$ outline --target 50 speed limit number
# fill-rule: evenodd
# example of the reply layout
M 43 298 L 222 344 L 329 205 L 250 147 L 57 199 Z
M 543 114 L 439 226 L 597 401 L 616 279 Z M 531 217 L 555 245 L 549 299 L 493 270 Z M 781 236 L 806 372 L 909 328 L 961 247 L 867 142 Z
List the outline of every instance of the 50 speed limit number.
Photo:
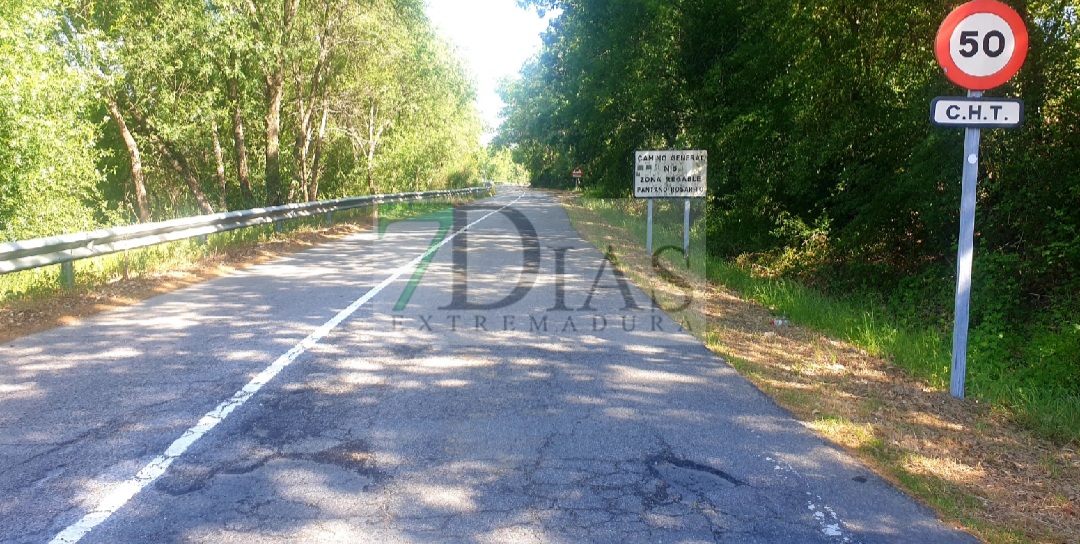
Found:
M 1028 43 L 1028 35 L 1026 27 L 1018 13 L 1008 6 L 994 0 L 973 0 L 952 11 L 942 24 L 936 37 L 935 50 L 938 62 L 944 67 L 947 77 L 956 84 L 973 91 L 982 91 L 996 87 L 1008 81 L 1019 69 L 1026 58 Z

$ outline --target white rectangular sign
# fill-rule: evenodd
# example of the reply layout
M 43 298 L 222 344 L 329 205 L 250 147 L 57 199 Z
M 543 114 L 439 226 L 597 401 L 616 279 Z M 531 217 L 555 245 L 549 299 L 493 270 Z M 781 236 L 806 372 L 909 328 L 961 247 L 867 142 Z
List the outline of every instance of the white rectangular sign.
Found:
M 939 126 L 975 128 L 1015 128 L 1022 124 L 1024 116 L 1023 101 L 1016 99 L 995 99 L 952 97 L 940 97 L 933 100 L 932 105 L 932 123 Z
M 634 197 L 639 198 L 704 198 L 707 194 L 707 150 L 664 150 L 660 151 L 635 151 L 635 176 Z

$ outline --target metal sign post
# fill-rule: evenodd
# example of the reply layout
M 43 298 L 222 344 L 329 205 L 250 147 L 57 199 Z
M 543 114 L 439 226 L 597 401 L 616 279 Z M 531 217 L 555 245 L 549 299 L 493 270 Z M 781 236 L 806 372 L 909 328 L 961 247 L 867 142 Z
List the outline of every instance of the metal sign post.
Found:
M 645 151 L 638 150 L 635 154 L 635 174 L 634 197 L 647 199 L 648 213 L 646 249 L 649 255 L 653 255 L 653 232 L 654 200 L 658 198 L 684 198 L 683 245 L 684 256 L 689 264 L 691 198 L 704 198 L 707 194 L 707 150 L 667 150 Z
M 690 250 L 690 216 L 691 202 L 689 198 L 686 198 L 684 204 L 683 240 L 684 256 L 686 260 L 687 266 L 689 266 Z
M 962 179 L 962 192 L 960 222 L 960 231 L 957 268 L 957 287 L 955 301 L 955 317 L 950 389 L 952 396 L 963 399 L 965 394 L 966 358 L 969 327 L 970 294 L 972 279 L 973 249 L 973 238 L 975 221 L 977 184 L 981 128 L 965 128 L 964 160 Z M 979 91 L 969 91 L 968 96 L 976 98 L 983 94 Z
M 647 254 L 651 256 L 653 253 L 653 223 L 654 199 L 649 198 L 647 202 L 648 215 L 647 222 Z
M 1028 35 L 1022 19 L 1012 8 L 995 0 L 973 0 L 953 10 L 942 23 L 935 40 L 935 54 L 948 79 L 969 90 L 967 99 L 944 97 L 936 98 L 931 105 L 931 122 L 939 126 L 965 128 L 964 156 L 956 286 L 954 331 L 950 387 L 951 396 L 961 399 L 965 396 L 966 362 L 969 327 L 977 185 L 981 128 L 1015 128 L 1023 122 L 1023 103 L 1015 99 L 982 99 L 982 92 L 1005 83 L 1019 70 L 1027 55 Z

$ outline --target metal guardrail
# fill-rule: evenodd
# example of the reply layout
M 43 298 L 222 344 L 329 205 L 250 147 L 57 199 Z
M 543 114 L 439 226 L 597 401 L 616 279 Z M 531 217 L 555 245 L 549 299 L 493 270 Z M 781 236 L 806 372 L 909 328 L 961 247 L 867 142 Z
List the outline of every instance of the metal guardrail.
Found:
M 77 260 L 258 225 L 325 214 L 385 203 L 425 200 L 443 197 L 487 193 L 493 189 L 489 186 L 475 188 L 366 196 L 288 205 L 182 218 L 161 222 L 141 224 L 56 236 L 0 244 L 0 274 L 71 262 Z

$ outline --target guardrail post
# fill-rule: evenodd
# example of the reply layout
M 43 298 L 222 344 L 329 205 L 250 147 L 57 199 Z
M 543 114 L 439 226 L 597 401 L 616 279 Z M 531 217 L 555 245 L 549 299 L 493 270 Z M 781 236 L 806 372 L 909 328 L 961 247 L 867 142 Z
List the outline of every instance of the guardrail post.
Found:
M 325 215 L 325 221 L 328 227 L 333 225 L 333 213 L 332 211 L 328 211 Z
M 68 261 L 61 264 L 60 283 L 62 288 L 66 290 L 70 290 L 74 288 L 75 279 L 74 272 L 73 261 Z
M 274 229 L 275 233 L 281 233 L 283 228 L 282 223 L 284 222 L 281 220 L 277 220 L 279 221 L 274 221 Z
M 200 235 L 196 238 L 198 246 L 204 246 L 207 244 L 208 240 L 208 236 L 204 234 L 205 235 Z

